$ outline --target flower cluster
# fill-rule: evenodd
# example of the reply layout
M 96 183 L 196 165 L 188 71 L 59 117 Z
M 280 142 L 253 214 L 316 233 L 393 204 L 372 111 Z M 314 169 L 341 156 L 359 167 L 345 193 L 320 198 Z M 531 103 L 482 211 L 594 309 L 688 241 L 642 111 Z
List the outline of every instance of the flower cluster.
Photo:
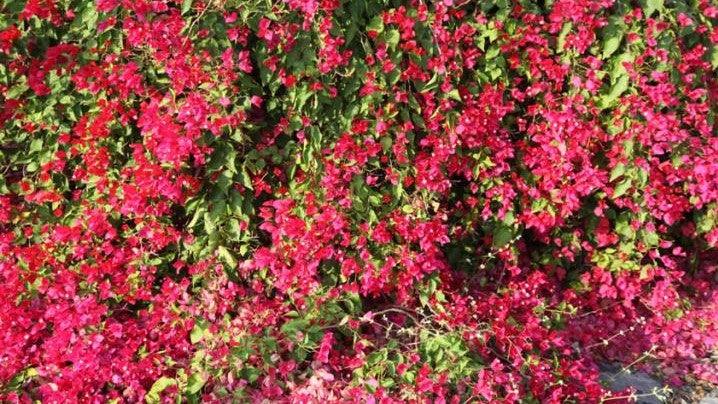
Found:
M 619 401 L 631 392 L 612 392 L 599 379 L 599 363 L 614 362 L 655 373 L 673 387 L 698 380 L 718 384 L 718 139 L 718 6 L 713 0 L 440 0 L 96 0 L 5 0 L 0 7 L 0 401 L 15 402 L 245 402 L 584 402 Z

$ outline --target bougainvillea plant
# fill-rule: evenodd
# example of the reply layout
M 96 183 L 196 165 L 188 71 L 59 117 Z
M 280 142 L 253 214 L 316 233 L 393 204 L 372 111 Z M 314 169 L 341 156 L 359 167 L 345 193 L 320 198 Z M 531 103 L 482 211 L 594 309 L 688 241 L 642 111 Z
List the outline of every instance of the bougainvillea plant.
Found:
M 718 344 L 718 2 L 707 0 L 1 0 L 0 17 L 0 401 L 7 402 L 412 402 L 619 402 L 633 399 L 631 390 L 611 392 L 599 377 L 599 363 L 613 363 L 658 374 L 670 388 L 698 381 L 718 383 L 718 364 L 710 359 Z

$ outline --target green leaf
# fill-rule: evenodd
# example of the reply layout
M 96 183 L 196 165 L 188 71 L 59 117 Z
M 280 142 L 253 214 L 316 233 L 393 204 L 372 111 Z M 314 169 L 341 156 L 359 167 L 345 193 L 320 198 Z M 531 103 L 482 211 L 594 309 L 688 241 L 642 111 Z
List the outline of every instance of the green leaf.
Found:
M 497 248 L 501 248 L 510 242 L 514 236 L 513 228 L 502 223 L 501 223 L 494 228 L 493 233 L 492 245 Z
M 211 234 L 215 231 L 216 227 L 214 220 L 209 212 L 205 212 L 204 215 L 204 227 L 207 234 Z
M 615 83 L 618 78 L 628 73 L 624 65 L 625 62 L 632 62 L 634 59 L 633 55 L 627 52 L 615 56 L 611 60 L 612 67 L 609 73 L 612 83 Z
M 26 1 L 24 0 L 3 0 L 4 9 L 3 13 L 7 13 L 11 15 L 19 13 L 24 9 Z
M 400 40 L 400 35 L 399 31 L 395 29 L 392 29 L 388 31 L 387 30 L 385 39 L 388 47 L 393 50 L 395 50 Z
M 604 30 L 603 34 L 602 55 L 603 59 L 606 59 L 614 53 L 619 47 L 624 35 L 623 28 L 621 24 L 615 22 L 611 22 Z
M 486 61 L 494 58 L 500 54 L 500 49 L 497 45 L 492 45 L 486 52 L 485 57 Z
M 613 198 L 617 198 L 620 197 L 625 194 L 627 190 L 631 187 L 631 182 L 630 178 L 625 179 L 619 183 L 617 185 L 614 189 Z
M 242 166 L 240 174 L 240 180 L 243 186 L 248 189 L 253 190 L 253 188 L 251 178 L 245 166 Z
M 382 20 L 381 16 L 377 15 L 377 16 L 373 17 L 367 26 L 367 30 L 372 31 L 379 33 L 383 32 L 384 28 L 383 20 Z
M 619 78 L 616 82 L 611 88 L 608 94 L 604 94 L 600 99 L 601 105 L 604 108 L 608 107 L 622 95 L 628 88 L 629 80 L 628 76 L 624 75 L 619 77 Z
M 611 170 L 609 181 L 613 181 L 624 174 L 625 172 L 626 167 L 623 163 L 619 163 Z
M 654 232 L 643 231 L 643 241 L 647 246 L 652 247 L 656 246 L 659 244 L 660 240 L 659 236 Z
M 218 255 L 221 260 L 231 268 L 233 269 L 237 267 L 237 261 L 235 257 L 233 255 L 227 248 L 223 246 L 219 246 L 217 250 Z
M 664 0 L 645 0 L 641 3 L 643 3 L 643 7 L 644 13 L 646 18 L 650 17 L 656 10 L 661 11 L 663 8 L 664 4 Z
M 191 395 L 197 394 L 202 388 L 206 382 L 206 379 L 199 373 L 194 373 L 189 377 L 186 388 L 186 392 Z
M 557 39 L 557 49 L 558 53 L 559 53 L 563 52 L 565 44 L 565 40 L 568 34 L 571 30 L 573 26 L 572 22 L 565 22 L 562 27 Z
M 230 149 L 226 155 L 225 160 L 225 165 L 229 171 L 230 173 L 235 174 L 237 173 L 237 169 L 235 163 L 237 153 L 234 149 Z
M 449 97 L 448 98 L 458 101 L 462 101 L 460 94 L 458 89 L 452 89 L 447 93 L 445 94 Z
M 259 370 L 253 367 L 247 367 L 242 370 L 242 372 L 243 378 L 247 380 L 250 384 L 254 382 L 259 378 L 260 372 Z
M 181 14 L 183 15 L 187 13 L 190 9 L 192 5 L 192 0 L 183 0 L 181 10 Z
M 9 99 L 16 99 L 24 93 L 29 88 L 25 82 L 24 81 L 12 87 L 8 90 L 7 89 L 6 98 Z
M 32 140 L 29 147 L 29 152 L 32 153 L 42 150 L 43 143 L 42 139 L 37 138 Z
M 635 236 L 635 230 L 631 227 L 629 218 L 625 215 L 621 215 L 618 219 L 615 226 L 616 232 L 618 234 L 626 239 L 633 239 Z
M 285 334 L 290 337 L 294 338 L 299 331 L 303 331 L 309 326 L 309 322 L 305 319 L 301 318 L 297 318 L 299 319 L 292 320 L 285 323 L 281 328 L 281 332 Z
M 423 292 L 422 291 L 419 295 L 419 297 L 420 303 L 422 307 L 425 307 L 429 305 L 429 297 L 427 293 Z
M 216 185 L 218 190 L 225 194 L 227 193 L 231 186 L 233 181 L 233 175 L 231 170 L 227 169 L 222 172 L 219 176 L 216 181 Z
M 716 222 L 716 211 L 713 209 L 709 209 L 708 211 L 702 212 L 696 214 L 696 220 L 695 220 L 698 233 L 702 233 L 701 234 L 710 232 L 715 226 Z
M 150 404 L 155 404 L 160 402 L 160 393 L 169 387 L 177 384 L 176 380 L 165 376 L 163 376 L 156 381 L 148 392 L 145 397 L 145 401 Z
M 197 322 L 194 326 L 190 333 L 190 340 L 192 344 L 195 344 L 201 341 L 204 337 L 205 327 L 203 327 L 201 323 Z

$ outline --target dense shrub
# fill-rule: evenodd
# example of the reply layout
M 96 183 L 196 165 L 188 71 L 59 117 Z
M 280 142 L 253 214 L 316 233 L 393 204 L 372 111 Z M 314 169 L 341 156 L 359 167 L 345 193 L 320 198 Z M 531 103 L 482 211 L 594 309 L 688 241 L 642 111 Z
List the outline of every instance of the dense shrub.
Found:
M 711 0 L 208 0 L 2 0 L 0 26 L 0 399 L 14 402 L 236 401 L 289 401 L 618 402 L 631 392 L 609 392 L 599 381 L 597 363 L 614 362 L 659 373 L 669 384 L 718 380 L 718 366 L 709 358 L 718 341 L 718 72 L 718 4 Z

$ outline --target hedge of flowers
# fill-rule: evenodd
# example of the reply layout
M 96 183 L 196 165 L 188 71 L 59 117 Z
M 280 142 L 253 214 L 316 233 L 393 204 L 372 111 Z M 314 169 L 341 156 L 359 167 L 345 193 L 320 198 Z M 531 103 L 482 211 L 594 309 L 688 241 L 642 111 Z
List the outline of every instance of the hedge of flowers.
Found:
M 611 363 L 658 374 L 670 387 L 701 381 L 718 384 L 718 364 L 710 359 L 718 340 L 718 5 L 710 0 L 2 0 L 0 13 L 0 401 L 15 402 L 426 402 L 619 402 L 631 399 L 631 391 L 611 392 L 599 379 L 599 363 Z

